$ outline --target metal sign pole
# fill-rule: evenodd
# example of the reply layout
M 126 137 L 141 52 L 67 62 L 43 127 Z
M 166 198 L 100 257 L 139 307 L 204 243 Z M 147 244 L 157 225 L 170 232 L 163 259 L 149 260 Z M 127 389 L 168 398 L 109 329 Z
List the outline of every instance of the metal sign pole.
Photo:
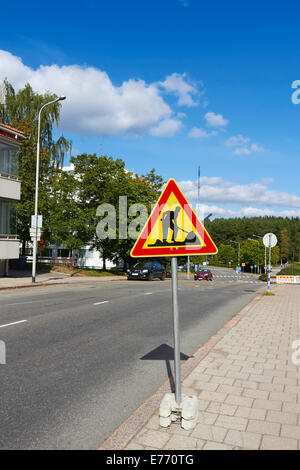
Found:
M 182 400 L 181 395 L 181 382 L 180 359 L 180 347 L 179 324 L 178 296 L 178 281 L 177 260 L 176 256 L 171 258 L 172 278 L 172 297 L 173 319 L 174 348 L 174 358 L 175 380 L 175 399 L 178 406 L 180 405 Z
M 271 237 L 272 237 L 270 233 L 269 238 L 269 259 L 268 276 L 268 290 L 270 290 L 270 283 L 271 267 L 271 243 L 272 245 L 271 241 Z

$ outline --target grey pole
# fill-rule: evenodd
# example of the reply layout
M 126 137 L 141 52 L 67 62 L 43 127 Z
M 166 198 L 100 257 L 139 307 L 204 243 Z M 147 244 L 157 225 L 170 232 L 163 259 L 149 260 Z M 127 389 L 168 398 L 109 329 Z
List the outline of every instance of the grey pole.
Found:
M 34 221 L 35 225 L 34 230 L 35 230 L 33 244 L 33 248 L 32 271 L 32 282 L 35 283 L 36 281 L 36 266 L 37 244 L 37 238 L 38 226 L 37 228 L 38 222 L 37 224 L 38 218 L 38 197 L 39 169 L 39 164 L 40 142 L 40 122 L 41 112 L 44 107 L 44 106 L 40 109 L 38 117 L 38 127 L 37 146 L 36 169 L 36 175 L 35 198 L 35 206 Z
M 172 298 L 173 320 L 174 348 L 174 358 L 175 380 L 175 399 L 178 406 L 180 406 L 182 400 L 181 395 L 181 380 L 180 357 L 180 346 L 179 323 L 178 296 L 178 283 L 177 262 L 177 258 L 172 256 L 171 260 L 172 274 Z
M 49 105 L 65 99 L 67 98 L 64 96 L 60 96 L 60 97 L 45 104 L 41 108 L 38 115 L 38 126 L 37 147 L 36 170 L 36 174 L 35 197 L 35 206 L 34 221 L 35 225 L 34 229 L 35 231 L 33 243 L 33 249 L 32 272 L 32 282 L 35 283 L 36 281 L 36 263 L 37 249 L 38 217 L 38 193 L 39 187 L 38 189 L 39 177 L 39 168 L 40 146 L 40 127 L 41 113 L 44 108 Z
M 272 237 L 270 233 L 269 238 L 269 259 L 268 276 L 268 290 L 270 290 L 270 283 L 271 267 L 271 237 Z
M 190 277 L 190 257 L 188 254 L 187 261 L 187 278 L 189 281 Z

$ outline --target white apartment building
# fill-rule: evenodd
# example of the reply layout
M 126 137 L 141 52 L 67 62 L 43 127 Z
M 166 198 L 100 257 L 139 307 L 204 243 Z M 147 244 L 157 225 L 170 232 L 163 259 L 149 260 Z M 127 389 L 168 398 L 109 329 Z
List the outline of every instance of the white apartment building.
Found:
M 22 132 L 7 125 L 0 123 L 0 276 L 7 274 L 8 268 L 8 260 L 19 258 L 19 239 L 17 234 L 16 213 L 16 202 L 21 198 L 21 184 L 17 177 L 18 161 L 18 153 L 20 145 L 20 140 L 25 137 Z

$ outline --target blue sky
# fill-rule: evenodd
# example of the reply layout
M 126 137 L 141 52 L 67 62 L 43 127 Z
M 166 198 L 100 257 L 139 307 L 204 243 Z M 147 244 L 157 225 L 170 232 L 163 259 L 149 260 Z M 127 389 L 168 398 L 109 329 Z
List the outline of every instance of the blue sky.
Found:
M 175 177 L 191 201 L 195 201 L 197 166 L 201 166 L 201 199 L 203 211 L 211 211 L 216 216 L 271 214 L 300 216 L 299 164 L 300 134 L 300 106 L 292 103 L 292 82 L 298 79 L 300 47 L 299 24 L 299 8 L 297 2 L 286 2 L 280 5 L 267 2 L 202 2 L 195 0 L 110 1 L 58 2 L 54 0 L 51 5 L 33 1 L 29 5 L 19 1 L 12 21 L 2 21 L 0 35 L 0 80 L 6 77 L 18 88 L 28 80 L 38 92 L 48 90 L 68 96 L 63 104 L 62 117 L 58 132 L 72 138 L 74 151 L 106 154 L 123 158 L 127 167 L 141 173 L 154 168 L 166 179 Z

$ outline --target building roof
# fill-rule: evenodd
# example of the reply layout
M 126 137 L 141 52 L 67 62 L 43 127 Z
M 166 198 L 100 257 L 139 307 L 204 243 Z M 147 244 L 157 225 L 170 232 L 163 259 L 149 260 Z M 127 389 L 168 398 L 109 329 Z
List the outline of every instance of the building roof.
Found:
M 4 124 L 0 122 L 0 136 L 5 137 L 16 142 L 18 142 L 20 138 L 24 138 L 25 136 L 24 132 L 21 131 L 6 124 Z

